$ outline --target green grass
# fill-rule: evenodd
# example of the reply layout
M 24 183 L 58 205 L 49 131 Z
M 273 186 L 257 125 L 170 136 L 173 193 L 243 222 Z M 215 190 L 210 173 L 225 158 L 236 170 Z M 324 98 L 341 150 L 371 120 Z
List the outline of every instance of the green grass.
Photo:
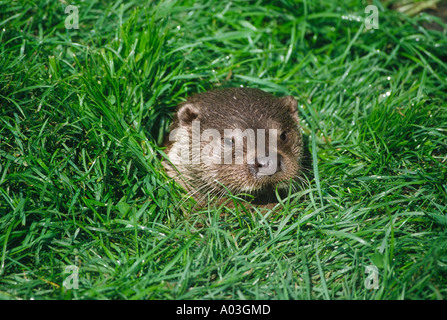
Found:
M 422 299 L 446 299 L 447 288 L 447 35 L 420 27 L 423 21 L 434 19 L 426 15 L 407 17 L 375 2 L 380 9 L 378 30 L 366 30 L 363 22 L 366 3 L 359 1 L 301 1 L 283 0 L 274 5 L 267 1 L 165 1 L 152 5 L 145 1 L 69 1 L 79 8 L 79 29 L 65 29 L 65 6 L 58 0 L 0 3 L 0 297 L 6 299 Z M 248 215 L 245 205 L 231 209 L 210 207 L 197 212 L 188 201 L 181 208 L 182 192 L 163 172 L 160 146 L 175 106 L 190 94 L 218 87 L 241 85 L 260 88 L 278 95 L 291 94 L 298 98 L 304 134 L 310 138 L 309 149 L 313 159 L 309 188 L 291 196 L 274 212 L 255 211 Z M 79 267 L 78 289 L 64 285 L 67 265 Z M 378 289 L 367 289 L 367 267 L 375 266 L 379 272 Z

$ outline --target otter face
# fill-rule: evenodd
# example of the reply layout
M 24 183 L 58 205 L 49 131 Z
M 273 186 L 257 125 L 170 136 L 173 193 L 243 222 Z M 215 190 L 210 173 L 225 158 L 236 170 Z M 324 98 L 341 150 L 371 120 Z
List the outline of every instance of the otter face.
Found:
M 288 188 L 290 180 L 297 180 L 300 174 L 300 160 L 302 156 L 302 138 L 299 126 L 296 100 L 291 96 L 279 98 L 258 89 L 237 88 L 210 91 L 196 95 L 179 106 L 171 130 L 167 153 L 178 172 L 169 164 L 165 162 L 165 166 L 169 175 L 174 178 L 197 199 L 209 193 L 221 197 L 229 192 L 233 194 L 244 193 L 262 195 L 275 192 L 276 187 L 283 189 Z

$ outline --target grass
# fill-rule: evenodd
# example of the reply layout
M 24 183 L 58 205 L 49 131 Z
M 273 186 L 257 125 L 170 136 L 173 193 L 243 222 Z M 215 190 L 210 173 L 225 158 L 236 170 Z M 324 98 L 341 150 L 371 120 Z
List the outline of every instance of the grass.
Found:
M 79 29 L 65 29 L 65 6 L 59 0 L 0 3 L 0 298 L 7 299 L 446 299 L 447 295 L 447 79 L 446 33 L 424 29 L 420 23 L 436 19 L 423 14 L 409 17 L 374 2 L 379 8 L 379 29 L 366 30 L 363 22 L 366 3 L 359 1 L 279 1 L 276 5 L 262 1 L 163 1 L 151 4 L 146 1 L 69 1 L 79 7 Z M 277 211 L 247 213 L 245 204 L 232 209 L 211 206 L 195 212 L 187 201 L 181 208 L 182 192 L 163 172 L 161 143 L 175 106 L 190 94 L 218 87 L 242 85 L 261 88 L 279 95 L 291 94 L 298 98 L 304 134 L 310 139 L 309 148 L 313 161 L 310 186 L 281 203 Z M 67 280 L 67 266 L 78 267 L 78 288 L 73 288 Z M 366 287 L 371 266 L 378 270 L 377 290 Z

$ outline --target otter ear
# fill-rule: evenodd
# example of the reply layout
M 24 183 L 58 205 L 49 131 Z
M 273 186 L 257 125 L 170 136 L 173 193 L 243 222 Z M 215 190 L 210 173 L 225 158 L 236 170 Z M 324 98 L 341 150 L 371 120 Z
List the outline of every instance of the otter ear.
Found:
M 298 111 L 298 106 L 297 101 L 293 96 L 289 95 L 282 98 L 281 98 L 283 102 L 289 109 L 291 115 L 293 119 L 297 122 L 299 122 Z
M 192 121 L 196 119 L 199 115 L 199 110 L 195 105 L 188 103 L 184 103 L 186 104 L 181 105 L 177 112 L 177 116 L 179 120 L 182 125 L 188 125 L 192 123 Z

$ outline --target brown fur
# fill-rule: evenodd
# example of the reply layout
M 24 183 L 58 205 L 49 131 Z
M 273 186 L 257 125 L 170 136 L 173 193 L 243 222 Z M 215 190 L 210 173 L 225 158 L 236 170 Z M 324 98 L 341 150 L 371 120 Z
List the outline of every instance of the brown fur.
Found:
M 235 195 L 242 193 L 255 195 L 254 204 L 263 205 L 276 201 L 275 190 L 289 191 L 289 181 L 299 181 L 301 170 L 301 162 L 303 147 L 302 136 L 300 131 L 296 100 L 291 96 L 278 98 L 259 89 L 238 88 L 214 90 L 195 95 L 179 105 L 171 126 L 171 131 L 177 129 L 184 129 L 183 137 L 187 139 L 182 142 L 165 140 L 166 153 L 172 160 L 179 153 L 176 148 L 183 147 L 189 143 L 191 162 L 173 165 L 168 161 L 163 162 L 169 176 L 173 178 L 201 205 L 205 204 L 210 195 L 222 199 L 230 192 Z M 200 121 L 200 130 L 201 134 L 206 129 L 216 129 L 224 138 L 224 129 L 251 129 L 255 132 L 259 129 L 276 129 L 278 133 L 276 137 L 267 135 L 265 141 L 266 145 L 272 138 L 277 140 L 276 154 L 280 160 L 275 165 L 278 171 L 270 175 L 261 175 L 257 172 L 261 166 L 254 158 L 256 153 L 247 149 L 247 142 L 245 138 L 243 151 L 244 159 L 243 164 L 217 164 L 204 161 L 193 163 L 193 148 L 202 153 L 207 142 L 192 143 L 192 121 Z M 247 163 L 249 159 L 256 161 L 254 165 Z M 222 146 L 226 145 L 223 138 Z

